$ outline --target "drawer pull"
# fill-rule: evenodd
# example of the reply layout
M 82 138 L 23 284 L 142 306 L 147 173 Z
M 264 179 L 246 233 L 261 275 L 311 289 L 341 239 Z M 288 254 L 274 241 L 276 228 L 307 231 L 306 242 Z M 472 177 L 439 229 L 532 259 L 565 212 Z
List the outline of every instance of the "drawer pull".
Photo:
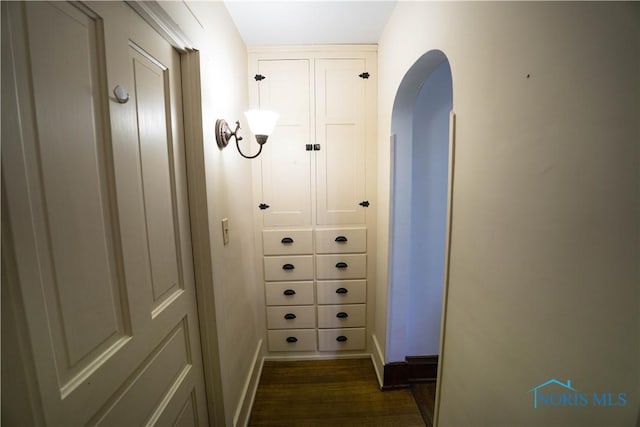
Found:
M 335 242 L 343 243 L 348 241 L 348 239 L 344 236 L 339 236 L 335 238 Z
M 284 315 L 284 319 L 291 320 L 296 318 L 296 315 L 292 313 L 288 313 Z
M 283 237 L 281 241 L 282 244 L 290 244 L 294 243 L 294 239 L 290 237 Z
M 290 289 L 286 289 L 283 293 L 283 295 L 287 296 L 291 296 L 296 294 L 296 292 L 294 290 Z
M 334 266 L 339 269 L 344 269 L 348 267 L 348 264 L 344 262 L 339 262 Z
M 295 337 L 289 336 L 291 337 L 287 337 L 286 340 L 289 343 L 294 343 L 298 341 L 299 340 Z
M 339 318 L 346 318 L 348 317 L 348 313 L 344 312 L 340 312 L 336 314 L 336 317 Z
M 282 267 L 283 270 L 291 270 L 295 269 L 295 266 L 292 264 L 286 263 L 288 264 L 284 264 Z
M 349 291 L 345 288 L 341 287 L 342 288 L 338 288 L 336 291 L 337 294 L 347 294 L 348 292 Z
M 341 342 L 345 342 L 349 339 L 345 336 L 341 335 L 336 338 L 336 341 Z

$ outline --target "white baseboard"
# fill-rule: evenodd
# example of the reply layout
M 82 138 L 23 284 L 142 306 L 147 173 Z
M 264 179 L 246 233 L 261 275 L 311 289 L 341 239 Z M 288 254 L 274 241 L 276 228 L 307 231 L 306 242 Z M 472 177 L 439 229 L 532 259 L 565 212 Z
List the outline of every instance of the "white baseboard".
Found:
M 371 358 L 371 353 L 361 353 L 343 354 L 329 353 L 331 354 L 319 355 L 299 355 L 265 356 L 264 359 L 266 361 L 296 361 L 319 360 L 325 360 L 348 359 L 366 359 Z
M 374 346 L 373 351 L 371 356 L 375 372 L 379 383 L 381 389 L 384 383 L 383 375 L 384 369 L 384 359 L 383 354 L 380 348 L 379 343 L 375 335 L 372 335 L 372 339 Z
M 261 357 L 263 340 L 261 339 L 258 343 L 251 365 L 251 367 L 248 374 L 234 415 L 233 422 L 233 427 L 242 426 L 247 426 L 258 387 L 263 365 L 264 359 Z

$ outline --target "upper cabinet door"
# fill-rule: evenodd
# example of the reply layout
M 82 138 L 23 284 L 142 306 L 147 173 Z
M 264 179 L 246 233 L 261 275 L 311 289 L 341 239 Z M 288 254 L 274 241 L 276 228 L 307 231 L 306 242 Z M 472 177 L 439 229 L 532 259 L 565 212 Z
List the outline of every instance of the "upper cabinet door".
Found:
M 316 152 L 316 173 L 317 221 L 318 225 L 365 224 L 365 208 L 359 204 L 366 199 L 366 170 L 365 93 L 366 81 L 358 76 L 365 71 L 365 59 L 319 59 L 315 61 L 316 125 L 316 143 L 320 144 L 320 150 Z
M 300 226 L 311 225 L 311 157 L 305 146 L 312 143 L 313 122 L 311 104 L 311 68 L 309 59 L 301 60 L 259 60 L 258 65 L 259 73 L 266 77 L 257 83 L 259 87 L 259 97 L 258 104 L 260 109 L 275 111 L 280 114 L 276 128 L 266 144 L 260 157 L 262 174 L 260 203 L 270 206 L 263 210 L 263 225 L 267 227 L 272 226 Z

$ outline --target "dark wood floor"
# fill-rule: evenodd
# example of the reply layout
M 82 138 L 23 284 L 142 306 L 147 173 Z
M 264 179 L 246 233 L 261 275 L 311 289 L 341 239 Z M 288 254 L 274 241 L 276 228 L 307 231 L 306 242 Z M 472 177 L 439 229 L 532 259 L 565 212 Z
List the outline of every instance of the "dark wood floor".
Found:
M 423 419 L 410 389 L 404 389 L 381 392 L 379 387 L 371 361 L 367 359 L 344 359 L 340 360 L 280 362 L 269 361 L 265 362 L 251 415 L 249 426 L 402 426 L 425 426 Z
M 411 391 L 425 423 L 427 427 L 433 427 L 433 421 L 435 402 L 436 386 L 436 382 L 426 382 L 424 383 L 415 383 L 411 384 Z

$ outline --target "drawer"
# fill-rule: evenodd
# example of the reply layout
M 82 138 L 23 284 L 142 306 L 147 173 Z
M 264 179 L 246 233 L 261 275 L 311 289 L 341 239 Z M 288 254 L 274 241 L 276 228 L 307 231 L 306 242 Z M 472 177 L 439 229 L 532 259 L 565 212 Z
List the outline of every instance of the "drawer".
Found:
M 351 329 L 326 329 L 318 330 L 319 351 L 333 351 L 356 350 L 364 350 L 366 346 L 365 339 L 365 328 L 355 328 Z
M 346 254 L 342 255 L 317 255 L 316 261 L 317 263 L 317 279 L 357 279 L 366 277 L 366 254 L 360 254 L 356 255 L 352 254 Z
M 313 256 L 308 256 L 276 256 L 264 258 L 265 281 L 288 281 L 313 280 Z
M 278 306 L 274 306 L 270 307 L 267 307 L 267 329 L 294 329 L 315 328 L 316 324 L 315 306 L 286 306 L 282 307 Z
M 317 349 L 316 340 L 316 329 L 294 329 L 292 330 L 267 330 L 268 342 L 268 347 L 269 351 L 313 351 Z
M 366 252 L 366 228 L 350 228 L 348 229 L 340 228 L 338 229 L 328 229 L 316 230 L 316 242 L 315 240 L 316 253 L 321 254 L 344 253 L 362 253 Z
M 317 295 L 317 304 L 341 304 L 364 303 L 366 302 L 366 280 L 349 280 L 345 281 L 320 281 L 316 283 Z
M 301 305 L 314 305 L 313 282 L 284 282 L 282 283 L 269 283 L 265 284 L 266 304 L 270 306 Z
M 263 249 L 264 255 L 298 255 L 313 254 L 312 234 L 311 230 L 265 230 L 263 233 Z
M 364 327 L 366 323 L 366 304 L 355 304 L 353 305 L 332 305 L 318 306 L 318 328 L 341 328 Z

